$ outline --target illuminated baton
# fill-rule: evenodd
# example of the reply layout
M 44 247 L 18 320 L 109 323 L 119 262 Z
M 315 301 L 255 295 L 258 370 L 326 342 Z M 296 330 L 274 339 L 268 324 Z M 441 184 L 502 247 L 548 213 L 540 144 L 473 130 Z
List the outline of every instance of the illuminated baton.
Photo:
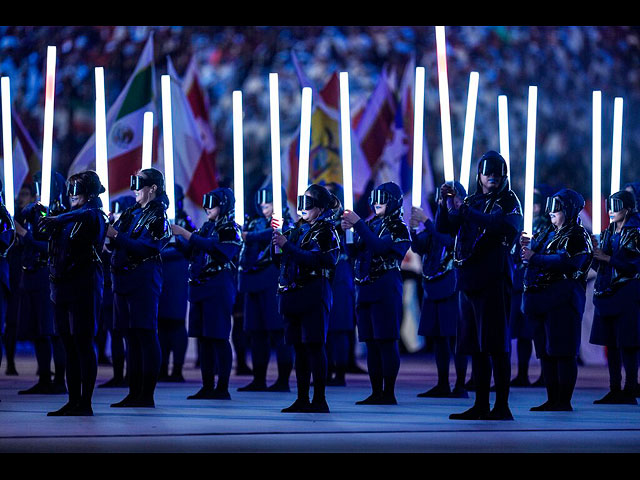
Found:
M 601 232 L 601 91 L 593 91 L 592 134 L 592 232 L 595 236 L 599 236 Z
M 45 94 L 44 127 L 41 181 L 42 180 L 41 196 L 40 201 L 44 207 L 48 207 L 50 203 L 50 188 L 51 184 L 53 123 L 55 84 L 56 50 L 56 46 L 48 46 L 47 51 Z
M 102 208 L 105 213 L 108 213 L 110 208 L 109 195 L 108 161 L 107 150 L 106 123 L 106 113 L 104 76 L 104 71 L 103 67 L 95 67 L 96 102 L 95 120 L 96 126 L 96 171 L 105 190 L 100 196 L 102 203 Z
M 282 207 L 281 176 L 280 128 L 279 123 L 278 75 L 278 73 L 269 73 L 270 109 L 271 143 L 272 157 L 272 164 L 273 212 L 272 217 L 280 226 L 283 220 Z M 275 249 L 276 253 L 280 253 L 281 249 L 276 246 Z M 281 227 L 276 230 L 282 231 Z
M 500 153 L 503 157 L 507 165 L 507 172 L 508 178 L 510 181 L 510 167 L 509 144 L 508 112 L 508 104 L 506 95 L 498 95 L 499 134 L 500 148 Z
M 447 73 L 445 32 L 443 26 L 436 26 L 436 36 L 437 66 L 438 72 L 441 122 L 443 157 L 445 182 L 453 182 L 454 178 L 451 127 Z
M 146 111 L 143 116 L 143 134 L 142 157 L 142 164 L 141 168 L 146 169 L 151 168 L 152 162 L 152 154 L 153 126 L 153 111 Z
M 0 84 L 2 107 L 2 121 L 3 143 L 4 167 L 4 180 L 5 202 L 8 213 L 13 217 L 15 212 L 14 200 L 13 157 L 11 126 L 10 86 L 10 81 L 9 77 L 1 77 Z
M 311 115 L 312 89 L 308 87 L 302 88 L 300 136 L 299 154 L 298 171 L 298 195 L 303 195 L 308 187 L 309 169 L 310 143 Z
M 174 222 L 176 213 L 175 194 L 173 152 L 172 122 L 171 105 L 171 79 L 169 75 L 161 75 L 161 82 L 162 106 L 164 149 L 165 189 L 169 202 L 169 207 L 167 211 L 168 220 L 172 223 Z
M 416 67 L 414 105 L 414 121 L 413 144 L 413 171 L 412 194 L 412 206 L 420 208 L 422 204 L 422 194 L 423 170 L 422 166 L 423 138 L 424 101 L 425 81 L 425 67 Z
M 341 146 L 343 179 L 344 209 L 352 212 L 353 209 L 352 161 L 351 148 L 351 121 L 349 99 L 348 72 L 340 72 L 339 78 L 340 84 L 340 106 Z M 345 231 L 346 243 L 353 243 L 353 230 L 352 228 Z
M 611 194 L 618 192 L 620 188 L 621 166 L 622 133 L 623 111 L 623 99 L 620 97 L 616 97 L 614 101 L 614 113 L 613 134 L 612 157 L 612 167 L 611 190 Z
M 244 224 L 244 194 L 243 171 L 243 135 L 242 102 L 242 92 L 237 90 L 232 92 L 233 114 L 233 140 L 234 162 L 234 185 L 235 207 L 235 222 L 241 226 Z
M 477 100 L 479 77 L 478 72 L 471 72 L 470 74 L 466 113 L 461 165 L 460 182 L 466 191 L 468 191 L 473 140 L 474 128 Z
M 536 124 L 537 90 L 537 86 L 529 86 L 527 128 L 526 153 L 525 186 L 524 224 L 524 232 L 533 235 L 533 211 L 534 189 L 535 167 L 535 146 Z

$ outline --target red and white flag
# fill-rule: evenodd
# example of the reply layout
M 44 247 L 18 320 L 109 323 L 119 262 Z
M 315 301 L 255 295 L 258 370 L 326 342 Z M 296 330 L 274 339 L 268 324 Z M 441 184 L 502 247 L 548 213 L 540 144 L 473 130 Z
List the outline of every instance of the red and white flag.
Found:
M 112 200 L 123 194 L 129 194 L 130 176 L 140 169 L 142 162 L 143 118 L 146 111 L 154 112 L 154 127 L 153 158 L 157 158 L 158 130 L 158 114 L 156 106 L 157 93 L 153 47 L 153 34 L 151 34 L 142 52 L 134 71 L 112 106 L 108 110 L 106 118 L 108 166 L 109 172 L 109 190 Z M 95 170 L 96 147 L 94 134 L 89 139 L 71 164 L 68 175 L 91 169 Z

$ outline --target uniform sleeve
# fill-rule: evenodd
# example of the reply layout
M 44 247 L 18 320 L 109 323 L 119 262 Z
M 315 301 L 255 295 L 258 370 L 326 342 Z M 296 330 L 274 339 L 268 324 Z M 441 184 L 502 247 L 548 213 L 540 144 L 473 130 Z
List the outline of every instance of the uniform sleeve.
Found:
M 590 261 L 591 257 L 589 253 L 583 253 L 571 256 L 567 255 L 566 252 L 562 252 L 554 254 L 549 254 L 537 253 L 532 256 L 529 261 L 530 265 L 540 268 L 556 272 L 571 274 L 581 269 L 586 263 Z
M 47 253 L 48 249 L 48 241 L 37 240 L 34 238 L 32 232 L 27 230 L 26 234 L 24 235 L 22 240 L 25 245 L 29 245 L 37 251 L 41 253 Z
M 111 239 L 112 244 L 136 255 L 144 257 L 149 257 L 158 255 L 170 238 L 158 238 L 152 235 L 148 229 L 144 228 L 142 233 L 138 238 L 134 239 L 130 238 L 130 234 L 127 232 L 119 232 L 117 236 Z
M 480 225 L 489 232 L 501 235 L 505 235 L 509 236 L 516 235 L 521 229 L 523 219 L 521 213 L 515 210 L 511 212 L 504 212 L 501 208 L 499 212 L 489 213 L 485 213 L 473 208 L 464 203 L 459 210 L 460 216 L 464 219 L 472 221 Z
M 194 232 L 189 239 L 189 243 L 193 246 L 204 251 L 213 256 L 223 261 L 231 261 L 239 252 L 241 248 L 241 242 L 236 239 L 234 240 L 229 239 L 227 240 L 223 239 L 216 233 L 208 237 L 204 237 L 195 232 Z
M 378 238 L 361 218 L 354 226 L 354 228 L 365 243 L 365 247 L 371 251 L 375 255 L 382 255 L 392 253 L 402 258 L 403 258 L 411 243 L 410 238 L 406 240 L 394 239 L 390 233 Z
M 340 252 L 340 248 L 338 240 L 334 231 L 329 232 L 325 232 L 323 237 L 317 236 L 313 242 L 310 250 L 300 248 L 291 241 L 287 241 L 282 248 L 284 254 L 291 258 L 294 262 L 305 266 L 319 268 L 333 268 L 337 263 Z
M 456 210 L 449 211 L 445 204 L 443 203 L 438 205 L 436 212 L 435 227 L 438 232 L 451 235 L 456 235 L 459 229 L 461 222 L 461 217 Z

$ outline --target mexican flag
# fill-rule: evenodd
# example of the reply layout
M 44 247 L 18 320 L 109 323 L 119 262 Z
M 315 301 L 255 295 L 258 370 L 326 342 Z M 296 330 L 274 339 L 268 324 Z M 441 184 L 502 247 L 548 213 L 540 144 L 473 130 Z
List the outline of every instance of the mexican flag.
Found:
M 109 171 L 109 192 L 112 199 L 125 194 L 129 194 L 130 178 L 141 166 L 143 131 L 143 117 L 145 112 L 150 111 L 154 113 L 154 138 L 153 145 L 154 159 L 157 155 L 158 131 L 158 114 L 156 106 L 157 90 L 155 80 L 155 72 L 153 48 L 153 34 L 151 34 L 142 52 L 134 71 L 114 103 L 108 110 L 106 118 L 108 167 Z M 68 176 L 89 169 L 95 170 L 96 147 L 94 134 L 90 138 L 70 166 Z

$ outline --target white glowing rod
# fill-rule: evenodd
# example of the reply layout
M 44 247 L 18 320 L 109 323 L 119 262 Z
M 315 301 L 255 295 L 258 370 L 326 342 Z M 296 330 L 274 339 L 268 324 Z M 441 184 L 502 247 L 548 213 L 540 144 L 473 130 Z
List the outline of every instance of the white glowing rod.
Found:
M 95 67 L 96 100 L 95 120 L 96 126 L 96 171 L 105 190 L 100 196 L 103 211 L 108 212 L 110 207 L 109 198 L 109 188 L 108 165 L 106 128 L 106 107 L 105 98 L 104 71 L 103 67 Z
M 623 110 L 623 99 L 620 97 L 616 97 L 614 101 L 614 114 L 613 133 L 612 156 L 612 167 L 611 190 L 612 195 L 620 190 L 621 164 L 622 136 Z
M 14 203 L 13 166 L 11 123 L 10 88 L 10 81 L 9 77 L 2 77 L 0 80 L 0 92 L 2 104 L 2 121 L 3 143 L 4 169 L 4 182 L 5 202 L 8 213 L 13 217 L 15 212 Z
M 272 218 L 281 223 L 283 218 L 282 209 L 281 172 L 280 132 L 279 119 L 278 75 L 277 73 L 269 73 L 269 79 L 270 101 L 270 118 L 271 138 L 272 160 L 272 185 L 273 191 L 272 195 L 273 203 L 273 211 Z M 275 250 L 278 254 L 281 250 L 276 246 Z
M 593 91 L 592 136 L 592 233 L 598 236 L 601 232 L 601 95 L 601 91 Z
M 143 116 L 143 134 L 142 157 L 142 164 L 141 168 L 146 169 L 151 168 L 152 164 L 152 156 L 153 124 L 153 111 L 146 111 Z
M 235 207 L 235 222 L 241 226 L 244 224 L 244 193 L 243 170 L 243 140 L 242 97 L 242 92 L 237 90 L 232 92 L 233 114 L 233 140 L 234 162 L 234 185 Z
M 478 90 L 479 78 L 478 72 L 471 72 L 470 74 L 465 123 L 461 165 L 460 182 L 466 191 L 468 191 L 473 140 L 474 129 Z
M 173 150 L 172 122 L 171 105 L 171 79 L 169 75 L 161 75 L 162 110 L 163 121 L 164 155 L 165 183 L 165 189 L 169 202 L 169 207 L 167 210 L 167 216 L 170 222 L 175 221 L 176 208 L 175 201 L 174 167 Z
M 526 148 L 525 187 L 524 224 L 524 231 L 531 236 L 533 233 L 533 211 L 534 189 L 535 167 L 535 144 L 536 128 L 537 86 L 529 86 Z
M 508 104 L 506 95 L 499 95 L 498 98 L 499 131 L 500 153 L 503 157 L 507 165 L 507 173 L 510 181 L 510 167 L 509 144 L 508 112 Z
M 447 75 L 446 47 L 444 26 L 436 26 L 437 70 L 438 68 L 439 90 L 442 137 L 443 160 L 444 166 L 444 176 L 446 182 L 453 182 L 454 178 L 451 127 L 449 100 L 448 82 Z
M 302 89 L 301 112 L 300 137 L 298 171 L 298 195 L 303 195 L 308 186 L 309 172 L 310 140 L 311 120 L 312 90 L 308 87 Z
M 425 67 L 416 67 L 414 105 L 413 159 L 412 203 L 412 206 L 420 208 L 422 203 L 422 192 L 423 170 L 422 166 L 423 160 L 422 156 L 423 148 L 423 143 L 424 103 L 425 81 Z
M 348 75 L 348 72 L 340 72 L 339 78 L 340 84 L 340 107 L 341 145 L 343 178 L 344 210 L 353 211 L 352 167 L 351 142 L 351 124 Z M 353 229 L 345 231 L 347 243 L 353 243 Z
M 50 203 L 50 191 L 52 171 L 52 148 L 53 126 L 54 101 L 55 87 L 56 48 L 56 46 L 48 46 L 47 51 L 46 76 L 45 93 L 44 128 L 41 178 L 42 182 L 41 195 L 40 200 L 43 206 L 48 207 Z

